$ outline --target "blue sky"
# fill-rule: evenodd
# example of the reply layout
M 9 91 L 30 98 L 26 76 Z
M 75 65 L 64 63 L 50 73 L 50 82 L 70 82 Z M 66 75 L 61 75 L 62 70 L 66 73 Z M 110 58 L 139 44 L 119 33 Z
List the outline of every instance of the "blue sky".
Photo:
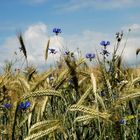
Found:
M 54 27 L 57 26 L 61 27 L 66 34 L 73 34 L 81 32 L 83 30 L 96 30 L 99 32 L 103 32 L 112 33 L 120 30 L 122 26 L 130 25 L 136 23 L 140 21 L 140 0 L 132 0 L 133 2 L 129 0 L 115 0 L 13 0 L 11 1 L 7 0 L 3 0 L 0 6 L 0 14 L 1 12 L 0 19 L 1 31 L 0 33 L 2 36 L 10 34 L 14 34 L 16 30 L 20 29 L 24 29 L 31 24 L 37 23 L 38 22 L 42 22 L 46 24 L 50 27 L 49 30 Z
M 52 30 L 55 27 L 60 27 L 62 30 L 62 37 L 67 39 L 70 41 L 69 44 L 74 45 L 84 51 L 84 46 L 88 46 L 97 45 L 97 40 L 104 39 L 112 40 L 116 32 L 120 31 L 123 29 L 133 28 L 130 38 L 133 42 L 140 39 L 140 1 L 138 0 L 10 0 L 2 0 L 0 7 L 0 51 L 1 53 L 6 46 L 8 52 L 8 50 L 12 51 L 12 45 L 9 50 L 9 45 L 11 40 L 15 38 L 16 32 L 20 30 L 24 33 L 29 33 L 27 36 L 32 32 L 37 34 L 39 29 L 38 37 L 42 34 L 46 35 L 46 38 L 51 35 L 53 35 Z M 140 45 L 136 42 L 135 48 Z M 12 42 L 13 46 L 16 44 Z M 131 41 L 130 44 L 134 44 Z M 81 44 L 85 44 L 82 47 Z M 84 42 L 81 41 L 81 37 L 82 39 Z M 35 45 L 33 48 L 36 49 Z M 72 49 L 74 47 L 69 47 Z M 3 58 L 1 61 L 5 60 Z M 90 42 L 94 44 L 90 44 Z M 13 52 L 15 48 L 13 48 Z

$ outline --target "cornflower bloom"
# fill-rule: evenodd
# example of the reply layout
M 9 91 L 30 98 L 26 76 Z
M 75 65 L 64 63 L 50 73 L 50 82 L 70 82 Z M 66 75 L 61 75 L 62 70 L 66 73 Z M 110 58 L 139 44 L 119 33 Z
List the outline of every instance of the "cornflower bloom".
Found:
M 24 102 L 21 102 L 19 106 L 19 110 L 25 110 L 30 107 L 31 103 L 28 101 Z
M 105 95 L 106 97 L 106 93 L 103 89 L 100 93 L 100 96 L 104 97 Z
M 56 54 L 58 52 L 56 50 L 51 48 L 52 49 L 49 49 L 51 54 Z
M 70 53 L 70 51 L 66 51 L 65 50 L 64 55 L 69 55 Z
M 90 60 L 91 61 L 93 61 L 91 60 L 95 58 L 95 54 L 89 53 L 87 53 L 86 56 L 86 58 Z
M 126 120 L 125 119 L 121 119 L 120 121 L 119 119 L 119 122 L 121 125 L 126 124 Z
M 105 47 L 111 44 L 110 43 L 109 41 L 102 41 L 101 40 L 100 45 Z
M 53 31 L 56 35 L 60 34 L 62 32 L 60 28 L 54 28 Z
M 101 53 L 103 56 L 107 56 L 108 57 L 110 53 L 105 49 L 103 49 Z
M 4 104 L 3 106 L 8 109 L 9 109 L 13 106 L 10 104 Z
M 120 42 L 123 36 L 123 30 L 121 33 L 119 32 L 116 33 L 116 38 L 118 42 Z

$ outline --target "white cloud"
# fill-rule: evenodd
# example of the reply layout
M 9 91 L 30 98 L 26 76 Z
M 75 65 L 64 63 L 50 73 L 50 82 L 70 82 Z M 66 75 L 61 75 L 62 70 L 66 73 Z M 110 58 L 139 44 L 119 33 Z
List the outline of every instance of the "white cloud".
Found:
M 99 45 L 101 40 L 109 40 L 110 38 L 111 37 L 107 34 L 102 33 L 93 31 L 86 30 L 82 32 L 82 33 L 74 35 L 67 37 L 67 43 L 68 41 L 67 45 L 69 49 L 70 48 L 74 50 L 76 50 L 76 48 L 79 48 L 83 53 L 94 52 L 95 52 L 96 48 L 98 51 Z
M 72 48 L 72 50 L 76 50 L 76 48 L 79 48 L 82 52 L 82 53 L 84 57 L 86 53 L 96 53 L 95 51 L 96 49 L 99 54 L 101 52 L 102 48 L 100 45 L 100 42 L 103 40 L 112 42 L 110 46 L 108 46 L 108 50 L 111 54 L 113 52 L 113 48 L 115 43 L 115 32 L 113 37 L 108 34 L 100 33 L 92 31 L 86 31 L 78 35 L 75 35 L 71 37 L 69 37 L 69 48 Z M 128 65 L 129 66 L 135 66 L 136 64 L 136 49 L 139 48 L 140 48 L 140 34 L 135 35 L 135 31 L 136 33 L 135 29 L 134 31 L 129 33 L 131 34 L 128 36 L 128 40 L 127 37 L 127 32 L 124 32 L 124 37 L 120 45 L 118 53 L 119 55 L 123 49 L 123 48 L 125 44 L 126 43 L 126 46 L 123 55 L 123 60 L 124 64 Z M 138 55 L 137 63 L 140 65 L 140 56 Z M 133 24 L 132 27 L 135 27 Z M 126 38 L 127 40 L 127 44 L 126 42 Z M 75 47 L 72 47 L 73 46 Z
M 129 29 L 131 29 L 130 36 L 131 37 L 135 38 L 133 37 L 137 38 L 140 37 L 140 24 L 135 23 L 133 24 L 122 27 L 122 30 L 126 32 L 128 32 Z
M 134 24 L 127 26 L 122 27 L 123 30 L 126 30 L 131 29 L 132 31 L 136 31 L 140 30 L 140 24 L 135 24 L 134 22 Z
M 128 38 L 128 39 L 123 55 L 123 60 L 126 65 L 130 66 L 134 66 L 134 68 L 137 64 L 138 65 L 140 66 L 140 57 L 138 54 L 137 59 L 136 61 L 136 49 L 139 48 L 140 48 L 140 44 L 139 39 L 140 41 L 140 36 L 138 37 L 132 37 Z M 122 43 L 122 47 L 123 49 L 126 40 L 125 39 Z
M 125 51 L 124 52 L 124 60 L 129 64 L 133 64 L 131 65 L 136 66 L 136 49 L 139 48 L 140 48 L 140 40 L 139 42 L 140 38 L 140 24 L 134 23 L 135 24 L 125 26 L 121 28 L 125 31 L 128 31 L 128 29 L 131 29 L 131 32 L 129 33 L 128 40 Z M 137 65 L 139 65 L 140 67 L 140 55 L 138 55 L 137 58 Z
M 65 4 L 60 5 L 60 9 L 61 8 L 64 10 L 68 11 L 72 11 L 77 10 L 83 8 L 90 8 L 105 9 L 120 8 L 122 8 L 134 6 L 138 6 L 139 5 L 140 7 L 140 3 L 139 0 L 70 0 L 70 1 L 63 3 Z
M 58 51 L 62 48 L 63 40 L 63 38 L 58 36 L 54 36 L 50 37 L 48 36 L 48 32 L 47 25 L 46 25 L 42 23 L 37 23 L 39 24 L 32 25 L 27 28 L 23 34 L 24 41 L 26 46 L 27 53 L 27 57 L 30 64 L 32 64 L 37 67 L 42 67 L 46 66 L 45 57 L 45 51 L 47 43 L 49 38 L 51 39 L 50 46 L 50 48 L 54 48 Z M 0 52 L 4 54 L 5 55 L 0 56 L 0 58 L 1 62 L 2 62 L 7 59 L 12 59 L 12 56 L 16 50 L 16 53 L 19 49 L 20 45 L 17 39 L 17 37 L 13 36 L 15 37 L 11 37 L 7 38 L 5 42 L 2 46 Z M 49 55 L 47 62 L 49 64 L 53 62 L 53 56 L 51 55 Z M 60 54 L 56 54 L 55 56 L 56 60 L 58 58 Z M 21 55 L 23 54 L 21 53 L 20 53 Z
M 92 53 L 96 53 L 96 49 L 99 53 L 101 50 L 100 41 L 104 40 L 112 42 L 110 46 L 108 46 L 108 51 L 112 52 L 114 44 L 115 35 L 115 33 L 113 37 L 108 34 L 92 31 L 87 30 L 82 32 L 82 33 L 69 36 L 65 36 L 65 42 L 62 37 L 58 36 L 54 36 L 50 37 L 49 38 L 47 25 L 46 25 L 42 23 L 37 23 L 39 24 L 35 24 L 28 27 L 23 34 L 24 39 L 26 46 L 28 57 L 28 59 L 29 63 L 34 65 L 38 68 L 46 68 L 47 64 L 53 64 L 54 59 L 58 60 L 60 53 L 54 55 L 54 58 L 50 53 L 46 64 L 44 55 L 48 39 L 50 38 L 51 40 L 50 44 L 50 48 L 54 48 L 59 52 L 63 47 L 68 49 L 76 53 L 78 47 L 82 54 L 84 58 L 85 54 L 90 52 Z M 136 49 L 140 47 L 140 35 L 136 34 L 138 35 L 136 37 L 135 32 L 134 30 L 130 35 L 123 55 L 123 59 L 126 64 L 131 65 L 135 65 L 136 63 Z M 4 55 L 0 55 L 0 65 L 2 65 L 3 61 L 8 58 L 8 59 L 12 59 L 12 57 L 15 51 L 17 51 L 20 46 L 16 37 L 14 36 L 15 37 L 10 37 L 6 39 L 5 43 L 1 46 L 0 53 Z M 126 39 L 125 35 L 124 38 L 121 44 L 120 49 L 121 51 L 126 41 Z M 138 24 L 134 24 L 127 27 L 134 27 L 135 30 L 136 28 L 140 30 Z M 138 62 L 140 65 L 140 56 L 138 56 Z

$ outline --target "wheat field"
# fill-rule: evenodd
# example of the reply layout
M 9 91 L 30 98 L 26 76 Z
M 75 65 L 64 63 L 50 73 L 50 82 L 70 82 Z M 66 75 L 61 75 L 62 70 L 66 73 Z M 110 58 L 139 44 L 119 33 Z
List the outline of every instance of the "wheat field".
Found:
M 21 51 L 23 54 L 25 63 L 23 68 L 13 70 L 13 63 L 7 62 L 4 66 L 2 74 L 0 76 L 0 139 L 3 140 L 139 140 L 140 138 L 140 68 L 134 68 L 124 67 L 122 60 L 122 54 L 118 55 L 117 53 L 119 49 L 120 43 L 124 36 L 120 33 L 116 36 L 116 45 L 112 54 L 109 54 L 107 46 L 110 45 L 109 41 L 103 41 L 99 44 L 103 47 L 103 51 L 100 55 L 99 51 L 95 55 L 91 54 L 87 54 L 86 57 L 82 56 L 76 57 L 73 52 L 62 50 L 66 53 L 62 57 L 60 62 L 53 67 L 49 68 L 43 72 L 39 72 L 32 66 L 28 65 L 28 57 L 25 46 L 24 40 L 21 34 L 18 35 L 19 42 L 21 46 Z M 49 55 L 55 55 L 55 50 L 49 48 L 50 40 L 46 44 L 46 50 L 44 58 L 46 62 Z M 92 61 L 96 61 L 96 66 L 89 66 L 88 63 L 92 63 Z M 138 55 L 139 51 L 138 49 L 135 54 Z M 111 59 L 108 59 L 108 55 L 110 55 Z

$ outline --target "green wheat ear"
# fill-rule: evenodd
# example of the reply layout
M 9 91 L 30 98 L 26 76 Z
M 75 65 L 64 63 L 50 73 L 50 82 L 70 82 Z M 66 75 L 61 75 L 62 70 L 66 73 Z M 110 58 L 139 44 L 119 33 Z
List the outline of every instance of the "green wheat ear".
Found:
M 42 130 L 42 128 L 46 127 L 44 128 L 48 128 L 56 125 L 61 122 L 58 120 L 48 120 L 44 121 L 38 122 L 31 126 L 31 128 L 29 130 L 29 134 L 33 134 L 34 131 L 38 130 Z
M 75 119 L 74 122 L 80 122 L 89 121 L 97 117 L 90 115 L 82 115 L 84 116 L 80 116 Z
M 27 59 L 27 53 L 25 45 L 23 38 L 22 33 L 19 33 L 17 37 L 18 37 L 19 42 L 21 46 L 20 49 L 23 53 L 26 59 Z
M 50 43 L 50 38 L 47 43 L 47 45 L 45 53 L 45 60 L 47 61 L 48 56 L 48 52 Z
M 55 124 L 55 125 L 45 130 L 37 132 L 37 133 L 27 136 L 24 140 L 37 140 L 45 136 L 46 136 L 51 133 L 60 128 L 60 124 Z
M 69 72 L 66 68 L 64 71 L 62 71 L 55 82 L 55 90 L 59 89 L 60 86 L 63 85 L 66 80 L 67 76 L 68 77 Z
M 38 81 L 34 83 L 31 89 L 32 92 L 36 90 L 48 77 L 48 76 L 54 71 L 50 70 L 46 72 L 45 72 L 41 78 L 37 80 Z
M 61 95 L 61 92 L 53 90 L 38 90 L 40 91 L 30 92 L 32 93 L 27 93 L 23 95 L 23 99 L 27 99 L 32 97 L 36 97 L 47 96 L 54 96 L 59 97 L 63 99 L 65 101 L 64 97 Z
M 140 77 L 135 78 L 132 82 L 132 85 L 136 85 L 136 84 L 140 83 Z
M 123 96 L 118 99 L 118 102 L 125 102 L 133 99 L 136 98 L 140 97 L 140 93 L 138 89 L 138 92 L 134 93 L 133 93 L 126 95 Z
M 136 55 L 138 55 L 140 51 L 140 48 L 136 49 Z
M 78 100 L 77 105 L 81 105 L 90 93 L 92 91 L 92 87 L 91 85 L 81 97 L 79 101 Z
M 22 77 L 19 77 L 18 79 L 21 84 L 23 88 L 25 93 L 28 92 L 30 92 L 30 85 L 26 79 Z
M 102 118 L 102 119 L 109 120 L 110 114 L 106 113 L 108 112 L 104 112 L 96 111 L 96 110 L 95 106 L 93 110 L 91 107 L 89 107 L 81 105 L 73 105 L 67 110 L 72 111 L 79 111 L 87 114 L 88 115 L 89 115 Z

